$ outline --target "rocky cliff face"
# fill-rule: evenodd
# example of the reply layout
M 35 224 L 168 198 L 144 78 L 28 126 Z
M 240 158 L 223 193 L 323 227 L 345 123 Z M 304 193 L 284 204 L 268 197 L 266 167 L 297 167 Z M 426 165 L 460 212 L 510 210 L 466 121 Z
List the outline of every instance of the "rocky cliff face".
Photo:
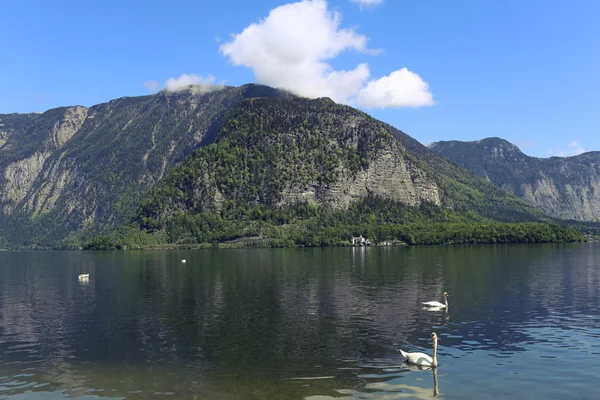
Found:
M 129 217 L 141 198 L 173 165 L 182 160 L 205 141 L 210 143 L 226 111 L 244 98 L 260 95 L 282 96 L 287 94 L 268 88 L 250 85 L 236 88 L 230 87 L 207 93 L 190 90 L 174 93 L 162 92 L 158 95 L 119 99 L 88 108 L 79 106 L 54 109 L 41 114 L 19 114 L 0 115 L 0 237 L 10 237 L 24 243 L 53 241 L 85 228 L 97 230 L 119 224 Z
M 433 143 L 430 148 L 487 179 L 504 190 L 521 198 L 540 208 L 549 215 L 559 218 L 586 221 L 600 221 L 600 152 L 591 152 L 571 157 L 552 157 L 546 159 L 531 157 L 524 154 L 514 145 L 504 140 L 496 138 L 489 138 L 480 141 L 470 142 L 449 141 Z
M 426 202 L 441 205 L 441 191 L 434 179 L 417 166 L 402 157 L 400 152 L 392 148 L 381 149 L 373 158 L 366 169 L 359 171 L 355 175 L 345 170 L 337 182 L 322 187 L 314 183 L 306 191 L 298 187 L 289 189 L 285 197 L 285 203 L 290 204 L 299 201 L 307 201 L 314 204 L 325 204 L 334 209 L 346 209 L 351 202 L 373 195 L 396 200 L 414 206 Z
M 73 136 L 81 127 L 86 118 L 88 109 L 78 106 L 54 110 L 37 118 L 33 117 L 33 121 L 18 130 L 11 130 L 4 143 L 0 148 L 0 157 L 5 161 L 3 179 L 0 185 L 0 203 L 2 207 L 0 211 L 5 215 L 11 215 L 15 210 L 17 204 L 25 199 L 41 172 L 47 159 L 54 153 L 60 150 Z M 32 132 L 38 140 L 35 147 L 28 140 Z M 14 157 L 22 148 L 27 146 L 31 148 L 20 156 Z

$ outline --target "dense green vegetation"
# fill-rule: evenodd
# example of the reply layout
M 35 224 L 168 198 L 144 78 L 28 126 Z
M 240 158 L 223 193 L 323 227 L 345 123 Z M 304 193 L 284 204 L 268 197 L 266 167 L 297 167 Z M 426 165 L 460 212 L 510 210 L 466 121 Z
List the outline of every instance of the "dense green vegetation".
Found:
M 593 240 L 600 241 L 600 222 L 583 221 L 569 220 L 557 220 L 556 223 L 566 226 L 570 227 L 586 235 Z
M 179 212 L 160 223 L 138 215 L 142 230 L 133 224 L 110 235 L 99 236 L 86 243 L 85 249 L 133 249 L 159 246 L 168 243 L 184 247 L 231 246 L 280 247 L 303 246 L 350 246 L 352 237 L 360 235 L 370 239 L 373 244 L 400 243 L 415 245 L 505 243 L 569 242 L 586 240 L 582 234 L 574 229 L 552 224 L 530 222 L 514 223 L 503 223 L 465 215 L 430 204 L 412 207 L 396 202 L 379 198 L 370 197 L 355 203 L 346 211 L 328 211 L 323 208 L 305 203 L 283 208 L 276 208 L 260 204 L 250 207 L 236 207 L 232 201 L 220 212 L 202 212 L 194 214 Z

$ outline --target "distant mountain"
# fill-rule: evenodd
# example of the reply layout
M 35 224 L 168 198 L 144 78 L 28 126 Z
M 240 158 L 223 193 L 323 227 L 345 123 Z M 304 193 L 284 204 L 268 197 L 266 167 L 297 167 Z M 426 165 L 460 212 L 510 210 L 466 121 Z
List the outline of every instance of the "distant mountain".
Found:
M 487 138 L 482 140 L 470 142 L 452 141 L 442 141 L 431 144 L 430 148 L 460 165 L 481 176 L 508 192 L 517 196 L 542 210 L 548 215 L 562 219 L 571 219 L 583 221 L 600 221 L 600 152 L 590 152 L 570 157 L 537 158 L 528 156 L 521 152 L 518 147 L 501 138 Z
M 286 92 L 259 85 L 245 85 L 202 93 L 193 87 L 177 93 L 162 92 L 155 95 L 119 99 L 88 108 L 78 106 L 53 109 L 42 114 L 0 115 L 0 241 L 23 246 L 77 245 L 91 235 L 112 230 L 135 217 L 147 225 L 162 224 L 163 228 L 175 218 L 193 218 L 202 213 L 205 230 L 214 214 L 221 218 L 233 209 L 241 222 L 248 217 L 239 210 L 253 210 L 255 220 L 263 212 L 273 217 L 273 212 L 304 204 L 333 212 L 346 210 L 368 198 L 371 204 L 390 200 L 388 212 L 404 212 L 394 204 L 423 208 L 419 218 L 456 219 L 459 214 L 470 220 L 490 218 L 499 221 L 538 221 L 546 218 L 539 210 L 440 156 L 400 131 L 348 106 L 339 105 L 327 98 L 312 100 L 295 97 Z M 399 216 L 390 214 L 382 221 L 399 220 Z M 358 215 L 368 217 L 370 213 L 361 211 Z

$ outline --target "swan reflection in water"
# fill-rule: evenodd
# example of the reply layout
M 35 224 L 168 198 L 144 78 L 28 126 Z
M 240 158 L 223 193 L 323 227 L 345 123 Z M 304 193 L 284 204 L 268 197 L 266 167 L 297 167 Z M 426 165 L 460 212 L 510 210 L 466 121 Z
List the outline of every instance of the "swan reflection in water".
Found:
M 448 321 L 450 320 L 449 312 L 449 309 L 445 307 L 444 308 L 426 307 L 426 306 L 422 309 L 428 312 L 438 312 L 443 311 L 444 313 L 443 318 Z
M 385 399 L 399 399 L 404 398 L 431 399 L 432 394 L 431 389 L 422 387 L 400 383 L 395 383 L 395 380 L 385 382 L 373 382 L 365 385 L 365 389 L 386 391 Z M 433 368 L 425 366 L 412 365 L 408 365 L 408 370 L 417 372 L 418 371 L 432 371 L 433 381 L 433 397 L 437 397 L 439 395 L 438 372 L 438 367 Z M 373 398 L 377 398 L 379 395 L 373 392 Z M 389 392 L 395 392 L 392 394 Z
M 432 389 L 402 383 L 398 377 L 388 381 L 367 383 L 363 388 L 368 392 L 364 392 L 352 389 L 342 389 L 334 390 L 338 393 L 346 396 L 341 397 L 337 396 L 319 395 L 308 396 L 303 399 L 307 400 L 339 400 L 343 399 L 347 400 L 356 399 L 377 399 L 382 398 L 388 400 L 409 398 L 418 399 L 432 399 Z M 439 394 L 438 373 L 438 368 L 407 364 L 403 371 L 409 371 L 418 373 L 421 371 L 431 371 L 433 379 L 433 398 L 438 398 Z

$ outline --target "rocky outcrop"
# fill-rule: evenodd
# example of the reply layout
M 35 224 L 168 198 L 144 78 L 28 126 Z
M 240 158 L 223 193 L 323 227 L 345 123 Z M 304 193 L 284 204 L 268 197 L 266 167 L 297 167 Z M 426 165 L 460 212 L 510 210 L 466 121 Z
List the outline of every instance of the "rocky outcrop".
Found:
M 414 206 L 427 202 L 441 206 L 440 189 L 433 179 L 425 174 L 423 170 L 407 161 L 397 152 L 387 148 L 375 156 L 368 168 L 354 174 L 344 171 L 338 181 L 331 185 L 322 186 L 315 183 L 307 187 L 292 187 L 285 194 L 283 200 L 280 204 L 292 204 L 305 201 L 314 204 L 322 204 L 334 209 L 345 209 L 354 201 L 373 195 L 398 201 Z
M 59 151 L 73 136 L 82 126 L 86 118 L 88 109 L 80 106 L 62 108 L 50 118 L 51 125 L 46 133 L 44 128 L 40 129 L 41 132 L 33 131 L 39 133 L 43 135 L 36 135 L 40 140 L 34 153 L 29 155 L 25 153 L 24 157 L 8 163 L 4 168 L 2 191 L 0 193 L 0 214 L 11 215 L 19 203 L 26 198 L 43 169 L 46 161 L 49 156 Z M 26 130 L 22 128 L 11 135 L 12 142 L 0 151 L 7 161 L 14 155 L 14 147 L 19 146 L 27 146 L 27 137 L 22 135 L 37 128 L 38 119 L 35 118 L 32 126 L 26 126 Z M 40 115 L 42 127 L 48 123 L 48 116 Z
M 42 170 L 45 161 L 51 153 L 47 152 L 43 153 L 37 152 L 29 157 L 14 162 L 5 167 L 4 178 L 5 183 L 1 194 L 0 195 L 0 200 L 4 205 L 1 211 L 8 216 L 13 212 L 14 208 L 19 202 L 25 198 L 28 192 L 32 187 L 34 181 L 38 176 Z
M 498 138 L 489 138 L 473 142 L 450 141 L 433 143 L 430 147 L 443 156 L 447 157 L 475 173 L 479 174 L 506 191 L 519 197 L 538 207 L 549 215 L 558 218 L 585 221 L 600 221 L 600 152 L 590 152 L 570 157 L 537 158 L 528 156 L 521 152 L 517 146 Z

